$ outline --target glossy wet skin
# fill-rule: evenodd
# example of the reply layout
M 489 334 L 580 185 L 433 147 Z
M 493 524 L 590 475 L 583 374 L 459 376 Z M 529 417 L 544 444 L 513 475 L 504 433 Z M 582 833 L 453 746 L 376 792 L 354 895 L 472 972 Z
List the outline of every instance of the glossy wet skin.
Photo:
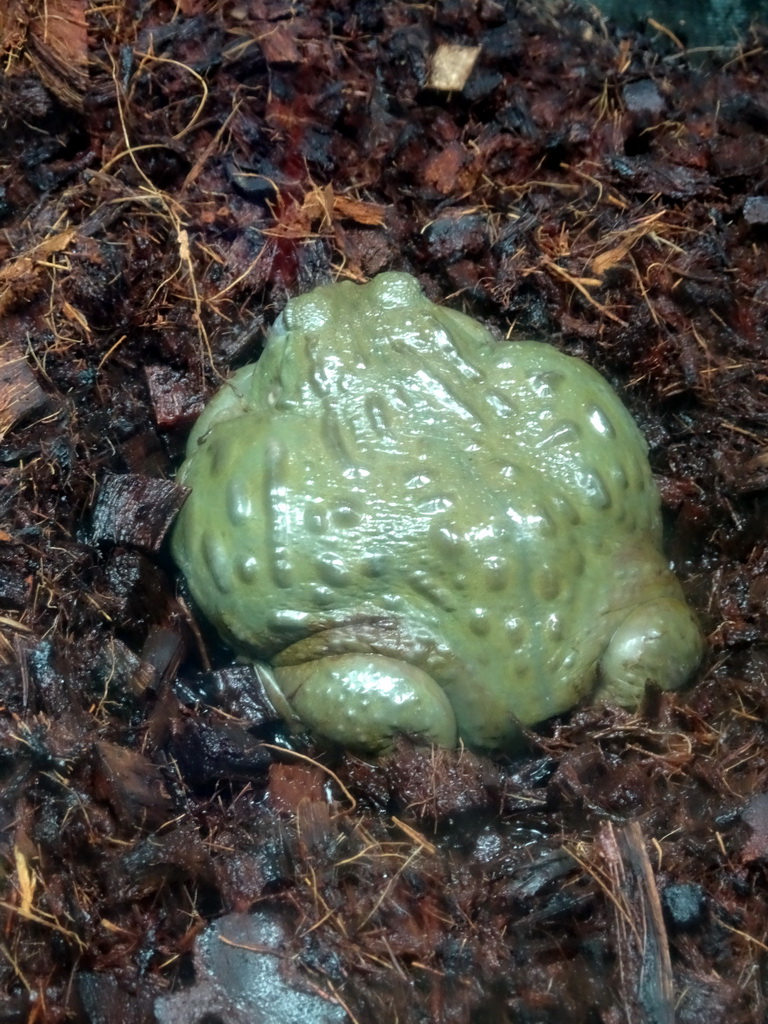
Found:
M 411 276 L 388 272 L 362 286 L 346 283 L 323 287 L 291 301 L 273 328 L 259 363 L 241 369 L 210 402 L 192 432 L 180 480 L 192 489 L 174 531 L 172 549 L 199 606 L 232 647 L 262 663 L 284 713 L 328 740 L 375 753 L 387 749 L 398 732 L 441 744 L 504 750 L 527 727 L 567 709 L 589 694 L 633 706 L 649 681 L 669 689 L 686 682 L 702 656 L 702 634 L 661 551 L 659 501 L 640 432 L 608 384 L 586 364 L 536 342 L 501 343 L 464 314 L 428 302 Z

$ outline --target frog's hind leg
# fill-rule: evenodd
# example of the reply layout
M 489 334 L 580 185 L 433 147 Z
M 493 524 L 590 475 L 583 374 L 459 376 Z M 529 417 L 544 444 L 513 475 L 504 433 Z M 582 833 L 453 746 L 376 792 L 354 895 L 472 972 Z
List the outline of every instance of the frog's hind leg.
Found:
M 685 603 L 682 594 L 680 598 L 668 597 L 635 607 L 617 628 L 600 662 L 599 681 L 595 696 L 628 707 L 636 707 L 642 697 L 647 683 L 652 683 L 665 690 L 677 689 L 686 683 L 700 662 L 704 647 L 701 631 L 695 616 Z
M 427 674 L 413 665 L 381 655 L 350 653 L 321 658 L 296 665 L 278 667 L 270 670 L 278 687 L 293 712 L 313 734 L 344 746 L 377 754 L 385 753 L 392 748 L 396 735 L 408 735 L 419 743 L 455 747 L 457 740 L 457 723 L 451 704 L 440 686 Z

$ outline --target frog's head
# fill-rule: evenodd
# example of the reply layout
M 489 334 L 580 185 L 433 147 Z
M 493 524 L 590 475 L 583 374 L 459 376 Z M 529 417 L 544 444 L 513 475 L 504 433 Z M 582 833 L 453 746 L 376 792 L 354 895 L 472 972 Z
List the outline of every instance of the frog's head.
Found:
M 361 286 L 349 281 L 317 287 L 313 291 L 290 300 L 271 328 L 271 335 L 280 335 L 297 332 L 313 337 L 330 331 L 337 339 L 351 332 L 370 331 L 384 319 L 389 319 L 423 305 L 432 306 L 423 294 L 417 281 L 410 275 L 400 272 L 385 272 L 372 279 L 368 284 Z
M 363 286 L 348 281 L 318 287 L 309 293 L 291 299 L 270 329 L 260 367 L 260 374 L 275 381 L 267 402 L 275 408 L 307 408 L 314 398 L 322 398 L 331 391 L 343 393 L 347 382 L 354 384 L 367 369 L 373 374 L 384 372 L 374 367 L 389 356 L 392 344 L 399 338 L 406 344 L 412 336 L 415 323 L 422 323 L 436 307 L 424 297 L 417 280 L 404 273 L 386 271 Z

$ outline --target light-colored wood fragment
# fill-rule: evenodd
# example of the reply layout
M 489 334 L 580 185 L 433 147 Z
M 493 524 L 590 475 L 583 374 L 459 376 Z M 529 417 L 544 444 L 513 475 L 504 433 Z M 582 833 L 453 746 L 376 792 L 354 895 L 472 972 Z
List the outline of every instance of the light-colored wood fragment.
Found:
M 428 87 L 443 91 L 462 91 L 473 69 L 481 49 L 479 46 L 465 46 L 453 44 L 441 44 L 436 50 L 432 60 L 432 64 Z

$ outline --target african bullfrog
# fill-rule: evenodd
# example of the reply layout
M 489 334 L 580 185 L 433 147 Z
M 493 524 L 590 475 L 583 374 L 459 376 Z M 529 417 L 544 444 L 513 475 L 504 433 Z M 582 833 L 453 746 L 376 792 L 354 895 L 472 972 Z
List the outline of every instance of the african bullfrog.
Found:
M 585 697 L 636 705 L 648 680 L 663 688 L 678 688 L 690 677 L 703 652 L 701 631 L 661 550 L 660 504 L 643 437 L 610 385 L 586 363 L 537 341 L 500 342 L 471 317 L 428 300 L 412 276 L 388 271 L 361 286 L 348 282 L 325 286 L 289 301 L 269 333 L 261 359 L 235 373 L 209 403 L 192 431 L 179 481 L 191 489 L 172 536 L 172 551 L 200 608 L 232 647 L 260 664 L 284 715 L 327 740 L 374 753 L 388 750 L 399 732 L 425 743 L 508 749 L 525 727 L 564 711 Z

